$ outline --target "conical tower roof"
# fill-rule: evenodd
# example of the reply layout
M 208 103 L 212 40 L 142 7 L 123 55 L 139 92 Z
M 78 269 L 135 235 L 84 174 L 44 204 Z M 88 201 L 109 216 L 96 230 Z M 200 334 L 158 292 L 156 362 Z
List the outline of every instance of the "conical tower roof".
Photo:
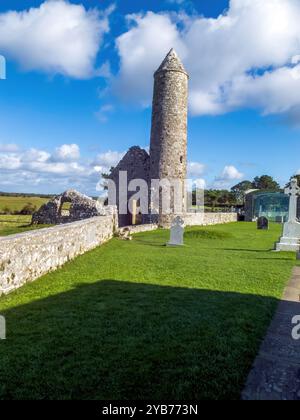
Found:
M 185 70 L 184 66 L 181 61 L 175 50 L 172 48 L 167 55 L 158 69 L 155 73 L 156 74 L 161 72 L 170 71 L 175 71 L 184 73 L 188 75 L 187 71 Z

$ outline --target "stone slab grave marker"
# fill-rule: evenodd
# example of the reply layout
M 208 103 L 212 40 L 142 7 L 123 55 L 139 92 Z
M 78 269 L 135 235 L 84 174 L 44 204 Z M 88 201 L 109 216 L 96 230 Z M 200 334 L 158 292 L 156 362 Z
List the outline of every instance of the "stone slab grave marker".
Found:
M 275 221 L 276 223 L 283 224 L 284 222 L 284 216 L 276 216 Z
M 298 252 L 300 249 L 300 224 L 297 218 L 297 203 L 298 197 L 300 193 L 300 189 L 298 186 L 298 182 L 296 178 L 293 178 L 288 186 L 285 190 L 285 194 L 289 195 L 290 199 L 289 204 L 289 209 L 288 222 L 284 223 L 283 230 L 283 234 L 281 238 L 280 237 L 280 242 L 276 244 L 276 251 L 294 251 Z
M 183 240 L 184 232 L 184 220 L 179 216 L 177 216 L 173 221 L 171 225 L 170 238 L 170 242 L 166 245 L 171 246 L 183 246 L 184 244 Z
M 269 220 L 265 217 L 259 217 L 257 221 L 257 229 L 260 230 L 268 230 L 269 228 Z

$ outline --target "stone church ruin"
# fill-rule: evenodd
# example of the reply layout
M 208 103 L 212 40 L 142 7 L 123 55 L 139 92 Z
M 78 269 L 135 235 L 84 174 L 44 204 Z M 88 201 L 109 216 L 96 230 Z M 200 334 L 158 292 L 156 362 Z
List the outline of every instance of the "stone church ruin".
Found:
M 116 186 L 116 202 L 119 212 L 119 226 L 132 225 L 132 213 L 129 208 L 130 200 L 133 193 L 129 193 L 125 199 L 126 212 L 120 211 L 120 207 L 119 192 L 123 193 L 124 185 L 120 186 L 119 175 L 121 171 L 128 171 L 127 187 L 131 179 L 141 179 L 147 182 L 150 193 L 148 207 L 146 213 L 149 214 L 148 221 L 144 211 L 142 215 L 138 202 L 136 210 L 142 223 L 157 223 L 163 227 L 169 227 L 177 212 L 181 215 L 185 213 L 185 183 L 187 172 L 187 125 L 188 103 L 188 81 L 189 77 L 174 48 L 168 54 L 154 75 L 154 82 L 150 154 L 138 147 L 131 148 L 110 175 Z M 179 182 L 181 202 L 175 206 L 175 194 L 170 191 L 170 213 L 164 212 L 162 206 L 162 194 L 161 187 L 156 187 L 158 191 L 153 191 L 152 180 L 167 181 L 172 185 Z M 160 196 L 154 204 L 153 196 Z
M 68 223 L 99 216 L 105 215 L 103 206 L 97 201 L 74 190 L 69 190 L 58 196 L 57 196 L 47 203 L 42 206 L 32 217 L 32 224 L 47 224 L 52 225 Z M 64 209 L 63 207 L 65 203 L 69 203 L 70 205 L 69 209 Z
M 93 199 L 74 190 L 69 190 L 54 198 L 33 214 L 32 224 L 57 225 L 46 229 L 39 229 L 24 233 L 0 238 L 0 294 L 6 294 L 22 286 L 59 267 L 78 256 L 105 243 L 118 234 L 121 239 L 130 240 L 132 234 L 157 229 L 158 226 L 169 228 L 176 217 L 180 216 L 183 225 L 190 226 L 237 222 L 237 213 L 186 212 L 185 185 L 187 169 L 187 121 L 188 99 L 188 75 L 175 51 L 172 48 L 154 75 L 154 85 L 151 136 L 149 152 L 137 146 L 131 147 L 107 179 L 108 185 L 108 205 L 104 206 L 101 202 Z M 181 192 L 179 201 L 174 189 L 168 192 L 171 212 L 167 213 L 157 198 L 163 198 L 165 194 L 160 182 L 166 180 L 171 185 L 179 180 Z M 139 198 L 140 188 L 135 181 L 139 181 L 146 193 L 146 204 Z M 153 200 L 153 180 L 160 184 L 155 186 L 155 200 Z M 112 191 L 115 198 L 114 204 L 109 198 Z M 110 192 L 109 183 L 112 187 Z

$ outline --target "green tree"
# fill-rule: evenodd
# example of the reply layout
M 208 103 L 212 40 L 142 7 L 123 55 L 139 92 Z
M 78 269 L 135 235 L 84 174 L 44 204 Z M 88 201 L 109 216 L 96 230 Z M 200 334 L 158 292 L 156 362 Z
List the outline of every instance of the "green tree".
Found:
M 206 205 L 213 208 L 214 210 L 214 208 L 217 204 L 218 197 L 219 195 L 217 190 L 206 190 L 205 193 L 205 205 Z
M 244 201 L 245 193 L 246 191 L 254 188 L 253 183 L 247 180 L 246 180 L 237 184 L 231 188 L 231 191 L 235 198 L 237 204 L 242 204 Z
M 217 200 L 218 204 L 228 206 L 235 204 L 236 204 L 236 201 L 234 196 L 230 191 L 226 190 L 222 190 L 218 191 L 218 196 Z
M 104 189 L 104 190 L 108 190 L 108 186 L 106 181 L 110 179 L 112 173 L 115 168 L 113 167 L 111 167 L 109 171 L 109 173 L 102 173 L 101 176 L 104 181 L 102 185 Z
M 290 181 L 291 180 L 294 178 L 296 178 L 298 182 L 298 186 L 300 186 L 300 175 L 294 175 L 290 177 Z
M 253 188 L 261 190 L 278 191 L 282 190 L 281 189 L 280 186 L 272 177 L 267 175 L 262 175 L 264 176 L 256 177 L 254 179 L 253 184 Z

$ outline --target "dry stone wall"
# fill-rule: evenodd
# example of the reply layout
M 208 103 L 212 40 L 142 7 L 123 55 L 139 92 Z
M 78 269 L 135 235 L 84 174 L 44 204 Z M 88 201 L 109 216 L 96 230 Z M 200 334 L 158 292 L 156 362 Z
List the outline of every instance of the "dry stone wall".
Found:
M 33 224 L 60 224 L 69 223 L 102 215 L 105 215 L 105 210 L 98 201 L 91 198 L 80 193 L 75 190 L 69 190 L 58 196 L 57 196 L 47 203 L 42 206 L 37 212 L 33 214 L 32 221 Z M 62 210 L 64 203 L 70 203 L 70 210 Z
M 115 210 L 111 208 L 111 214 L 53 227 L 0 238 L 0 295 L 9 293 L 27 283 L 35 280 L 45 274 L 56 269 L 72 259 L 106 242 L 111 239 L 118 228 L 117 216 Z M 188 214 L 184 216 L 186 226 L 223 224 L 237 221 L 237 214 L 233 213 L 210 213 L 200 214 Z M 130 233 L 132 234 L 140 232 L 149 231 L 157 229 L 159 225 L 151 224 L 150 225 L 130 226 Z
M 6 294 L 18 288 L 59 267 L 78 256 L 108 241 L 113 235 L 116 228 L 116 216 L 114 214 L 106 216 L 101 216 L 77 222 L 10 236 L 0 238 L 0 294 Z
M 124 227 L 119 229 L 120 232 L 124 231 L 126 229 L 128 230 L 130 234 L 142 233 L 143 232 L 152 231 L 158 229 L 158 225 L 156 224 L 143 224 L 141 225 L 134 225 Z
M 184 221 L 187 226 L 198 226 L 196 225 L 203 226 L 221 224 L 236 222 L 238 221 L 238 217 L 237 213 L 212 213 L 206 212 L 208 213 L 189 213 L 183 216 Z

